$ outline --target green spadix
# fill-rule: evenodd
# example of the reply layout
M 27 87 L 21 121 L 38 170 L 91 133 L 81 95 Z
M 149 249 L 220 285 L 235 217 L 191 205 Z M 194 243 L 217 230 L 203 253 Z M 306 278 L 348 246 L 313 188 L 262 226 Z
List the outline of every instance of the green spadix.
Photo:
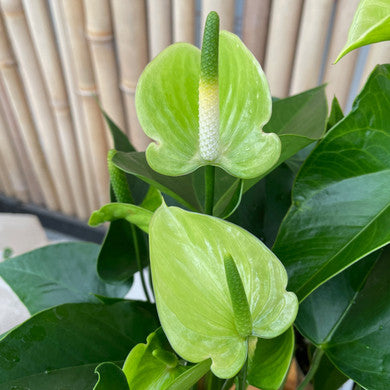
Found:
M 211 357 L 212 362 L 211 369 L 217 377 L 226 378 L 234 376 L 240 369 L 247 358 L 248 340 L 252 335 L 263 338 L 273 338 L 283 333 L 294 321 L 298 309 L 297 297 L 292 293 L 286 291 L 287 275 L 283 266 L 277 258 L 262 242 L 240 227 L 214 217 L 190 212 L 163 204 L 154 214 L 149 226 L 151 267 L 157 307 L 163 329 L 172 347 L 183 358 L 195 364 Z
M 264 74 L 258 62 L 237 36 L 226 31 L 219 32 L 219 18 L 215 12 L 211 12 L 207 18 L 202 48 L 202 52 L 194 46 L 186 43 L 178 43 L 170 46 L 161 53 L 146 67 L 139 80 L 136 92 L 136 106 L 138 118 L 145 133 L 154 141 L 147 148 L 146 157 L 149 164 L 155 171 L 166 175 L 175 176 L 187 174 L 204 165 L 219 166 L 232 175 L 247 179 L 257 177 L 272 168 L 279 158 L 281 145 L 277 134 L 262 132 L 262 128 L 269 120 L 272 106 L 269 88 Z

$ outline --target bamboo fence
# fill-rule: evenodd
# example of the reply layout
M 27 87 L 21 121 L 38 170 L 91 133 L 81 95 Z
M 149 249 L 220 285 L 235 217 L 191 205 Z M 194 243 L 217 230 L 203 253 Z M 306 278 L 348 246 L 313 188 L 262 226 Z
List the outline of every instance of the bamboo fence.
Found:
M 336 65 L 331 65 L 346 40 L 349 26 L 359 0 L 44 0 L 0 0 L 0 193 L 24 202 L 30 202 L 86 221 L 91 212 L 109 200 L 109 186 L 106 165 L 106 155 L 113 142 L 102 117 L 99 104 L 121 129 L 126 132 L 137 150 L 144 150 L 149 142 L 139 125 L 135 108 L 135 90 L 138 78 L 149 61 L 171 43 L 182 41 L 199 44 L 201 37 L 201 28 L 208 13 L 213 9 L 220 14 L 222 28 L 238 33 L 265 69 L 273 96 L 285 97 L 328 82 L 327 93 L 329 102 L 335 94 L 343 107 L 347 107 L 352 97 L 361 87 L 376 64 L 390 61 L 390 43 L 377 44 L 368 49 L 351 52 Z

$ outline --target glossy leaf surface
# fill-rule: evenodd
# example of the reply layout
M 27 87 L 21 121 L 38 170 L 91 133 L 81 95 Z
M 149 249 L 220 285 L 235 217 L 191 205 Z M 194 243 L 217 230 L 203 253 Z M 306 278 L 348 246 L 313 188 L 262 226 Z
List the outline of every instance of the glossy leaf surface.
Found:
M 264 131 L 276 133 L 280 138 L 282 145 L 282 152 L 278 164 L 284 161 L 306 146 L 321 138 L 324 134 L 327 116 L 327 103 L 325 93 L 325 86 L 323 85 L 299 94 L 273 102 L 273 113 L 270 120 L 264 128 Z
M 294 351 L 294 333 L 293 328 L 289 328 L 288 330 L 278 337 L 271 339 L 257 339 L 255 350 L 253 356 L 249 358 L 248 373 L 247 379 L 250 384 L 263 390 L 278 390 L 283 384 L 288 372 Z
M 177 361 L 177 366 L 170 366 L 153 355 L 154 351 L 158 350 L 160 352 L 170 354 L 177 359 L 164 334 L 160 327 L 157 331 L 152 333 L 148 336 L 146 344 L 139 344 L 132 349 L 125 362 L 123 368 L 125 374 L 129 385 L 130 390 L 136 389 L 141 390 L 164 389 L 168 387 L 174 380 L 177 377 L 187 369 Z
M 290 158 L 298 152 L 319 139 L 323 136 L 325 130 L 327 118 L 327 102 L 325 94 L 325 86 L 323 85 L 284 99 L 279 99 L 272 102 L 272 115 L 270 120 L 264 127 L 264 132 L 275 132 L 279 137 L 282 144 L 282 150 L 277 165 L 279 165 Z M 254 179 L 244 180 L 244 193 L 248 190 L 270 172 L 266 172 L 261 176 Z M 276 168 L 275 165 L 271 170 Z
M 46 388 L 57 389 L 74 388 L 77 381 L 68 383 L 64 381 L 75 378 L 77 374 L 84 375 L 91 374 L 92 384 L 96 383 L 96 375 L 92 372 L 100 362 L 109 360 L 115 362 L 125 359 L 128 351 L 138 343 L 144 340 L 151 331 L 159 326 L 154 310 L 153 305 L 142 302 L 120 302 L 109 305 L 87 303 L 67 304 L 46 310 L 35 315 L 27 321 L 7 334 L 0 342 L 0 388 L 11 388 L 15 386 L 33 387 L 34 383 L 46 382 Z M 89 380 L 85 377 L 84 382 Z
M 296 324 L 301 333 L 325 351 L 326 355 L 338 369 L 364 387 L 370 389 L 385 389 L 390 387 L 390 362 L 388 358 L 390 334 L 390 270 L 389 266 L 390 252 L 388 247 L 379 259 L 376 253 L 357 263 L 326 283 L 314 292 L 300 305 L 300 309 Z
M 271 99 L 268 85 L 261 67 L 239 38 L 233 34 L 224 31 L 219 34 L 219 88 L 220 134 L 218 155 L 214 161 L 207 161 L 202 158 L 199 151 L 198 94 L 200 71 L 200 51 L 194 46 L 183 43 L 174 44 L 163 51 L 148 65 L 139 80 L 136 93 L 136 104 L 137 112 L 142 128 L 155 142 L 149 145 L 146 154 L 148 162 L 153 169 L 162 174 L 175 176 L 187 174 L 204 165 L 211 164 L 222 168 L 234 176 L 245 178 L 253 178 L 270 169 L 277 161 L 280 154 L 280 142 L 276 134 L 264 134 L 261 129 L 271 116 Z
M 361 0 L 349 31 L 347 42 L 335 62 L 339 61 L 342 57 L 354 49 L 373 43 L 388 40 L 390 40 L 390 2 L 387 0 Z
M 98 381 L 92 390 L 130 390 L 127 382 L 126 377 L 120 367 L 115 364 L 111 362 L 105 362 L 100 364 L 96 368 L 94 372 L 98 374 Z
M 252 334 L 264 338 L 276 337 L 287 329 L 294 320 L 297 309 L 296 295 L 285 291 L 287 281 L 285 270 L 275 255 L 253 236 L 239 227 L 214 217 L 189 212 L 176 208 L 163 206 L 155 212 L 150 225 L 150 245 L 153 282 L 160 321 L 170 343 L 176 352 L 185 359 L 195 363 L 211 358 L 213 362 L 211 368 L 217 376 L 225 378 L 231 377 L 239 371 L 247 356 L 247 340 L 239 335 L 235 325 L 232 305 L 225 274 L 224 257 L 229 254 L 234 259 L 246 293 L 252 318 Z
M 351 113 L 334 127 L 308 158 L 299 173 L 293 191 L 293 204 L 280 229 L 274 248 L 275 252 L 286 266 L 289 276 L 289 288 L 297 294 L 300 300 L 304 299 L 310 292 L 354 262 L 390 242 L 390 152 L 390 98 L 388 92 L 390 88 L 390 66 L 386 65 L 377 67 L 370 77 L 365 87 L 355 101 Z
M 128 288 L 121 286 L 108 286 L 100 280 L 96 274 L 96 261 L 98 254 L 99 246 L 91 243 L 70 242 L 46 246 L 10 259 L 0 263 L 0 276 L 6 281 L 32 314 L 50 307 L 65 303 L 90 302 L 98 302 L 92 293 L 116 297 L 122 297 L 128 292 Z

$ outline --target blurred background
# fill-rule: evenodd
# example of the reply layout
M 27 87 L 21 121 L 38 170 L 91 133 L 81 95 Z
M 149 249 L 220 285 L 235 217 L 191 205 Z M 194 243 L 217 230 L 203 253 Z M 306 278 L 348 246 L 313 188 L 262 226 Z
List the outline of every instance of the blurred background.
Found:
M 134 94 L 137 80 L 146 64 L 171 43 L 183 40 L 199 46 L 202 26 L 208 11 L 215 10 L 220 14 L 221 27 L 239 35 L 261 63 L 269 81 L 272 95 L 282 98 L 328 82 L 327 95 L 330 102 L 335 94 L 344 110 L 350 110 L 353 100 L 375 64 L 390 62 L 390 45 L 385 43 L 353 51 L 335 65 L 331 65 L 346 41 L 349 26 L 360 0 L 0 0 L 0 211 L 26 212 L 38 215 L 45 226 L 86 239 L 100 241 L 103 231 L 91 231 L 84 225 L 91 212 L 109 200 L 106 154 L 112 143 L 96 99 L 118 126 L 126 132 L 137 149 L 144 150 L 148 142 L 137 121 L 134 103 Z

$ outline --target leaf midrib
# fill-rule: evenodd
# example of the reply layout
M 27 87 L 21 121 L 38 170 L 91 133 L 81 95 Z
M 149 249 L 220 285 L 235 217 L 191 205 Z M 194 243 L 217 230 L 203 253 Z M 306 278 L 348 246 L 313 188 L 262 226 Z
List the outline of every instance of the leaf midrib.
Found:
M 325 268 L 341 253 L 362 234 L 370 227 L 372 223 L 390 208 L 390 203 L 389 203 L 375 215 L 372 217 L 371 221 L 367 224 L 351 239 L 346 243 L 332 256 L 315 272 L 311 274 L 310 278 L 300 286 L 300 288 L 296 290 L 297 294 L 305 287 Z M 325 280 L 320 284 L 322 284 L 342 271 L 343 269 Z M 305 296 L 299 300 L 301 301 L 314 290 L 312 288 L 311 291 L 307 292 Z M 387 244 L 383 243 L 380 247 L 372 249 L 369 253 L 372 252 Z M 354 262 L 359 260 L 352 260 L 348 266 L 352 265 Z M 360 258 L 368 254 L 368 253 L 364 253 Z

